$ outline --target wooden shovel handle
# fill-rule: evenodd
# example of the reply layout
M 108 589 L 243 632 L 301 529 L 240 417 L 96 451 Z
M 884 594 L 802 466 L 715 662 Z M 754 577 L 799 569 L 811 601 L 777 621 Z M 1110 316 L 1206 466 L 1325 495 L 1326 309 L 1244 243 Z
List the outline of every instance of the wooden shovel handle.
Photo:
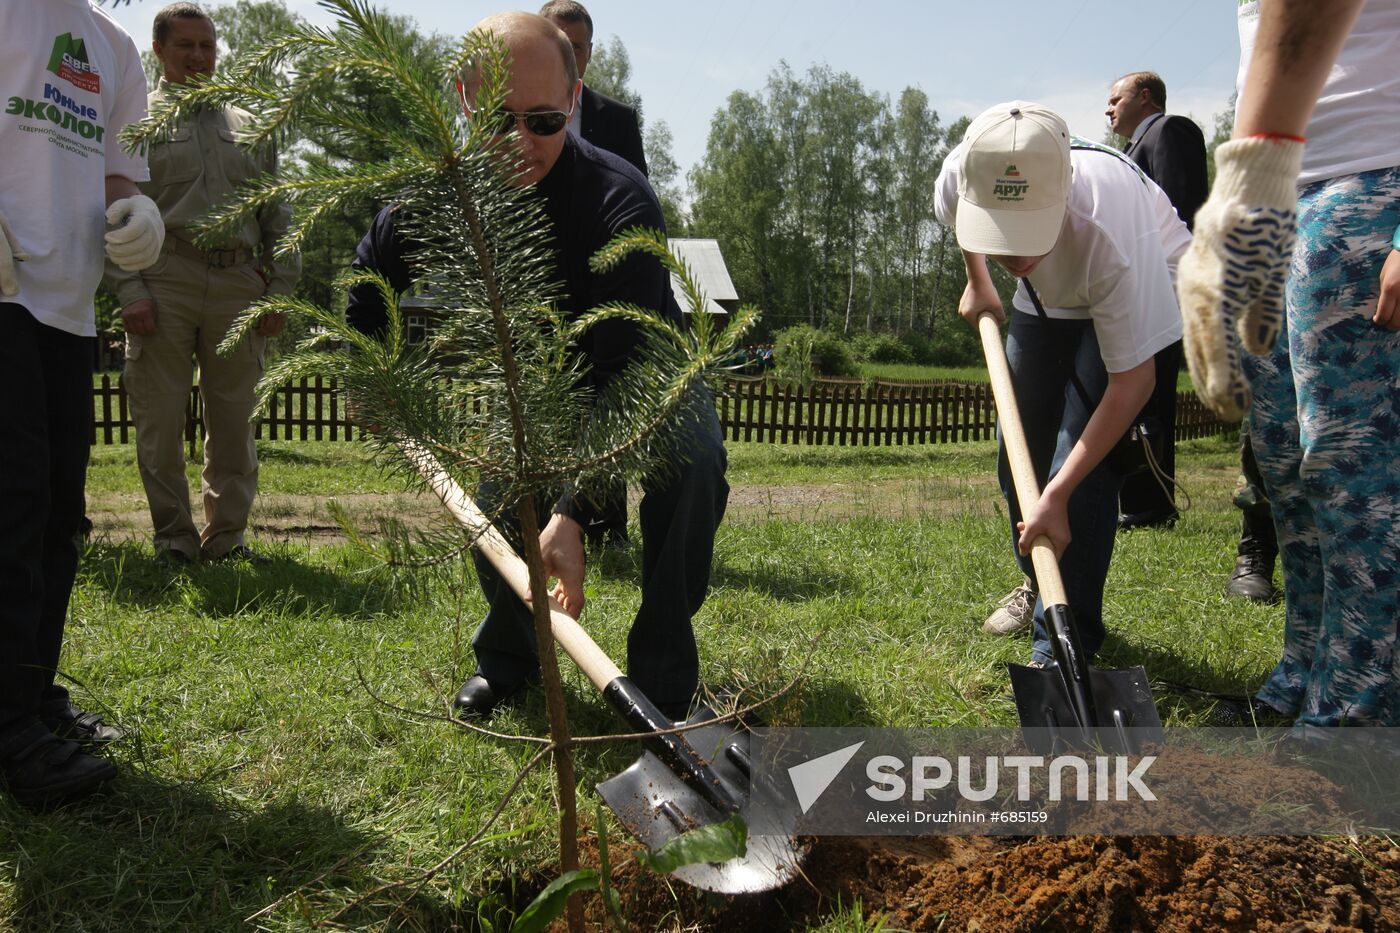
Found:
M 993 313 L 985 312 L 978 317 L 977 324 L 991 381 L 1000 426 L 1012 474 L 1014 487 L 1022 515 L 1029 515 L 1040 500 L 1040 490 L 1026 441 L 998 323 Z M 1033 542 L 1030 555 L 1036 574 L 1040 595 L 1045 606 L 1064 605 L 1067 601 L 1056 558 L 1048 537 L 1042 535 Z
M 528 606 L 529 576 L 526 563 L 460 486 L 448 475 L 430 452 L 410 441 L 402 441 L 399 446 L 453 516 L 475 539 L 475 547 L 492 565 L 515 594 Z M 600 691 L 622 675 L 620 669 L 596 644 L 581 626 L 551 597 L 549 601 L 552 632 L 556 641 Z

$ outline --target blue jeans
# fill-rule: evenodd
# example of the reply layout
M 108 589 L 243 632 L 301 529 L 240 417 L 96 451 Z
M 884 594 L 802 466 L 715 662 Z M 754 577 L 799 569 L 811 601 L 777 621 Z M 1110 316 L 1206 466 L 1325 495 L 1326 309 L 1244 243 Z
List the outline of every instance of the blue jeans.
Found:
M 1069 379 L 1070 371 L 1076 373 L 1096 406 L 1107 386 L 1107 375 L 1090 320 L 1047 320 L 1012 309 L 1006 347 L 1013 385 L 1037 481 L 1042 489 L 1063 465 L 1092 415 Z M 1079 485 L 1070 496 L 1068 511 L 1072 541 L 1059 560 L 1060 573 L 1084 651 L 1092 659 L 1106 636 L 1102 618 L 1103 592 L 1114 545 L 1121 478 L 1100 463 Z M 1005 446 L 999 429 L 998 479 L 1009 510 L 1013 550 L 1024 575 L 1036 580 L 1032 562 L 1015 551 L 1016 525 L 1022 517 L 1012 482 Z M 1033 660 L 1048 662 L 1053 659 L 1044 620 L 1044 605 L 1038 598 L 1034 608 Z
M 726 509 L 729 487 L 725 479 L 727 456 L 710 391 L 699 390 L 702 399 L 688 409 L 693 417 L 685 443 L 664 475 L 644 481 L 639 513 L 643 548 L 642 601 L 628 636 L 627 674 L 638 689 L 658 705 L 689 703 L 699 684 L 699 658 L 691 621 L 707 596 L 716 533 Z M 474 554 L 479 580 L 490 608 L 473 638 L 479 673 L 498 687 L 518 684 L 539 671 L 532 616 L 486 560 Z M 496 489 L 484 482 L 476 497 L 483 511 L 492 514 L 500 507 Z M 514 515 L 503 511 L 496 524 L 519 547 L 519 527 Z M 541 521 L 547 521 L 551 506 L 542 502 Z

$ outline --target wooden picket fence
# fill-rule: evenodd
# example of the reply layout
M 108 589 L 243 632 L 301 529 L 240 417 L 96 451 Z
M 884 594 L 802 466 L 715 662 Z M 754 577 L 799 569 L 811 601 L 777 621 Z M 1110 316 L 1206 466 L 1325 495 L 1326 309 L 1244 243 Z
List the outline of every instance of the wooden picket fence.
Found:
M 806 386 L 789 385 L 771 379 L 737 377 L 729 379 L 718 400 L 722 428 L 731 441 L 840 446 L 879 446 L 962 442 L 992 439 L 995 426 L 995 409 L 989 384 L 950 382 L 910 383 L 821 378 Z
M 796 386 L 761 377 L 729 377 L 716 398 L 723 433 L 730 441 L 838 446 L 882 446 L 960 443 L 993 439 L 997 415 L 989 384 L 951 381 L 903 382 L 819 378 L 807 386 Z M 279 389 L 254 427 L 257 439 L 337 441 L 363 438 L 364 431 L 347 420 L 341 395 L 334 380 L 315 377 Z M 95 390 L 94 444 L 128 444 L 135 436 L 127 397 L 119 380 L 103 374 Z M 1215 435 L 1228 429 L 1191 393 L 1178 394 L 1176 439 L 1183 440 Z M 184 436 L 192 457 L 199 443 L 202 414 L 197 388 L 192 387 Z
M 345 415 L 343 399 L 335 380 L 315 377 L 279 388 L 255 425 L 255 438 L 274 440 L 315 440 L 346 441 L 364 438 L 364 429 L 352 424 Z M 134 440 L 135 427 L 129 408 L 129 400 L 120 379 L 103 374 L 94 389 L 94 416 L 92 439 L 94 444 L 125 444 Z M 192 458 L 201 440 L 202 405 L 197 386 L 192 386 L 186 415 L 185 434 L 186 445 Z
M 989 440 L 995 436 L 996 412 L 990 384 L 952 381 L 904 382 L 876 380 L 820 379 L 803 388 L 768 379 L 732 377 L 718 399 L 722 427 L 728 440 L 840 446 L 888 446 Z M 1220 434 L 1229 427 L 1213 415 L 1193 393 L 1178 393 L 1176 439 L 1184 440 Z

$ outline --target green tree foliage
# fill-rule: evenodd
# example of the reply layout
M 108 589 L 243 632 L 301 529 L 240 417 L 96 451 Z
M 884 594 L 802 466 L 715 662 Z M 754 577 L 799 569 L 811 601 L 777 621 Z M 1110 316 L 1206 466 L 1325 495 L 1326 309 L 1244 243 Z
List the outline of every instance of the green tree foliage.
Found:
M 1235 121 L 1237 97 L 1237 93 L 1232 93 L 1226 110 L 1214 115 L 1213 126 L 1213 131 L 1207 142 L 1207 156 L 1208 178 L 1209 185 L 1213 187 L 1215 175 L 1215 152 L 1219 145 L 1230 140 Z
M 593 48 L 593 53 L 584 78 L 586 84 L 595 91 L 634 107 L 637 111 L 639 120 L 645 129 L 642 97 L 630 87 L 631 71 L 630 57 L 621 39 L 613 35 L 610 40 L 595 41 Z
M 647 126 L 644 135 L 644 145 L 650 182 L 660 202 L 668 232 L 673 236 L 684 236 L 688 227 L 684 206 L 684 195 L 680 185 L 680 169 L 672 154 L 672 133 L 666 121 L 659 120 Z
M 766 322 L 775 328 L 798 323 L 850 333 L 860 329 L 939 334 L 956 326 L 955 306 L 964 283 L 960 254 L 933 216 L 933 185 L 947 150 L 961 138 L 965 122 L 945 127 L 921 90 L 907 87 L 893 107 L 886 96 L 866 90 L 855 77 L 817 65 L 801 76 L 780 63 L 760 93 L 735 92 L 713 119 L 704 159 L 692 174 L 691 233 L 719 239 L 740 295 L 757 297 L 766 308 Z

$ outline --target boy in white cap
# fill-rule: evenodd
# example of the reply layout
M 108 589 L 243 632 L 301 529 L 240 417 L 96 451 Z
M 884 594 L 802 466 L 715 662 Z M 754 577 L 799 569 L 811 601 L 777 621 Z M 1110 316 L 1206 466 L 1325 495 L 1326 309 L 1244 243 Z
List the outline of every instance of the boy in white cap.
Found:
M 1022 517 L 1012 486 L 1004 446 L 999 456 L 999 480 L 1008 505 L 1018 560 L 1028 578 L 1034 579 L 1028 556 L 1031 541 L 1045 534 L 1055 550 L 1084 649 L 1092 656 L 1103 642 L 1102 597 L 1116 532 L 1118 492 L 1123 479 L 1102 462 L 1144 407 L 1155 385 L 1154 353 L 1182 337 L 1181 319 L 1173 287 L 1174 268 L 1191 237 L 1164 193 L 1119 152 L 1071 137 L 1062 117 L 1041 105 L 1017 101 L 994 106 L 973 120 L 963 141 L 947 156 L 936 185 L 935 208 L 939 221 L 955 228 L 969 277 L 958 311 L 972 325 L 983 311 L 1006 319 L 984 257 L 1021 279 L 1014 297 L 1006 348 L 1016 396 L 1042 495 L 1033 513 Z M 1052 664 L 1041 604 L 1036 600 L 1032 664 Z

